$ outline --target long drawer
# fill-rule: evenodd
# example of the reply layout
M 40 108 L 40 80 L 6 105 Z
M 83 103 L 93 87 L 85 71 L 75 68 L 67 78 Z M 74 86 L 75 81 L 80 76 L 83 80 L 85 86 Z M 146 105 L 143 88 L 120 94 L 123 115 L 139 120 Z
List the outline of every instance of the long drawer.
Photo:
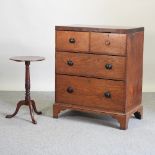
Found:
M 60 52 L 56 52 L 56 73 L 63 74 L 76 75 L 80 76 L 95 77 L 100 78 L 124 80 L 125 78 L 125 65 L 126 57 L 112 56 L 102 55 L 86 54 L 80 53 Z
M 63 75 L 58 75 L 57 73 L 56 78 L 56 102 L 59 103 L 63 103 L 77 105 L 87 107 L 100 108 L 105 109 L 110 111 L 123 112 L 125 107 L 125 81 L 121 81 L 105 80 L 101 79 L 89 78 L 73 76 Z

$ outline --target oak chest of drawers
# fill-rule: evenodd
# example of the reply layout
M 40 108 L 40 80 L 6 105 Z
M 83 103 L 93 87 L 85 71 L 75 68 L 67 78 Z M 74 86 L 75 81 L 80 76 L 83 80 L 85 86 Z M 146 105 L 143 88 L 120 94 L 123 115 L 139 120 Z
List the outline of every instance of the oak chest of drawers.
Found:
M 73 110 L 98 113 L 101 114 L 107 114 L 118 120 L 121 129 L 127 129 L 129 119 L 132 114 L 138 119 L 142 119 L 143 108 L 141 104 L 142 92 L 142 79 L 143 57 L 143 51 L 144 29 L 143 27 L 133 28 L 107 27 L 95 26 L 97 27 L 73 26 L 56 26 L 56 64 L 55 103 L 53 107 L 53 117 L 57 118 L 59 113 L 63 110 L 69 109 Z

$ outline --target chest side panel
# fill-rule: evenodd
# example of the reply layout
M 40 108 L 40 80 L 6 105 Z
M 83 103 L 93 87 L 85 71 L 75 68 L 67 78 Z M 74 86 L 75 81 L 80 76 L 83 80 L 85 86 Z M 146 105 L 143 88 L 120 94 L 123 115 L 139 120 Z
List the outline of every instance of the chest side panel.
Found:
M 142 83 L 143 65 L 143 48 L 144 36 L 144 32 L 136 32 L 138 33 L 128 34 L 127 41 L 127 56 L 126 73 L 126 105 L 127 111 L 140 104 L 141 104 L 142 94 Z

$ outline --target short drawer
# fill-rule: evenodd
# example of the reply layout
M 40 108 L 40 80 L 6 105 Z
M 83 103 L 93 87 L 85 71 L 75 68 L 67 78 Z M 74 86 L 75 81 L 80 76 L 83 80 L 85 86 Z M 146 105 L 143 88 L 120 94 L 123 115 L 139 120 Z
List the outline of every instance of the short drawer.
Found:
M 124 80 L 125 78 L 125 64 L 126 58 L 124 57 L 115 56 L 101 55 L 88 54 L 80 53 L 59 52 L 56 52 L 56 73 L 74 75 L 84 76 L 93 77 L 104 78 L 109 79 L 113 79 Z
M 66 31 L 56 31 L 56 49 L 60 51 L 66 51 L 81 52 L 85 52 L 83 51 L 88 52 L 89 50 L 89 32 L 82 32 Z
M 125 82 L 121 81 L 116 81 L 99 79 L 91 78 L 79 77 L 75 76 L 59 75 L 57 73 L 56 78 L 56 102 L 59 103 L 63 103 L 76 105 L 88 107 L 98 108 L 102 108 L 106 110 L 113 111 L 122 112 L 124 111 L 125 103 Z
M 90 38 L 90 51 L 94 53 L 100 53 L 114 55 L 126 55 L 126 34 L 122 34 L 106 33 L 98 33 L 92 32 Z

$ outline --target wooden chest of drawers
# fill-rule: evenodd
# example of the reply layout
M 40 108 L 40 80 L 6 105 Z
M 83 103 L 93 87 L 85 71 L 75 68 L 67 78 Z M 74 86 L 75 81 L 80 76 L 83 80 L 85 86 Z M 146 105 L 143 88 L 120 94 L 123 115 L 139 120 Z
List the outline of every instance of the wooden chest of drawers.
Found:
M 60 26 L 56 26 L 56 88 L 55 103 L 53 107 L 53 117 L 58 119 L 58 114 L 63 110 L 69 109 L 73 110 L 107 114 L 118 120 L 121 129 L 127 129 L 129 119 L 133 113 L 137 119 L 142 119 L 143 108 L 141 104 L 142 92 L 142 78 L 143 56 L 143 49 L 144 29 L 143 27 L 135 28 L 104 27 L 90 27 Z

